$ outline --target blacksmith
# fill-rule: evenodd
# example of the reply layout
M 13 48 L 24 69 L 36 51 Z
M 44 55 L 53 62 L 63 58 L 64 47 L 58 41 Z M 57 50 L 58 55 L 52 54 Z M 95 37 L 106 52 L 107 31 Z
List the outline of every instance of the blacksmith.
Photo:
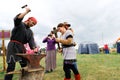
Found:
M 10 40 L 9 44 L 8 42 L 7 51 L 7 56 L 6 54 L 7 58 L 7 63 L 8 65 L 6 73 L 8 73 L 15 70 L 16 62 L 19 61 L 19 62 L 21 66 L 21 67 L 25 67 L 27 64 L 26 60 L 20 57 L 16 56 L 17 53 L 21 53 L 21 54 L 26 52 L 25 49 L 24 45 L 23 44 L 29 43 L 31 49 L 33 49 L 36 53 L 37 48 L 36 50 L 36 44 L 35 44 L 32 30 L 29 28 L 35 26 L 37 24 L 37 20 L 33 17 L 29 17 L 26 21 L 22 22 L 23 19 L 25 15 L 29 13 L 31 10 L 29 8 L 25 8 L 25 12 L 21 13 L 18 14 L 14 19 L 14 28 L 12 30 L 12 34 Z M 4 80 L 12 80 L 13 74 L 6 74 L 4 78 Z

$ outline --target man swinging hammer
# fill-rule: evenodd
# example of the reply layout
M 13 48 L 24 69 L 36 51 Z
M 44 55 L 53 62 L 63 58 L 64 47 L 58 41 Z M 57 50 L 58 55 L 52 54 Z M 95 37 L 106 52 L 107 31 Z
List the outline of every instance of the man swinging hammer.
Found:
M 11 33 L 12 33 L 10 40 L 10 42 L 8 44 L 7 49 L 7 53 L 6 55 L 7 59 L 7 63 L 8 65 L 6 73 L 7 73 L 11 72 L 15 70 L 16 62 L 18 61 L 20 63 L 21 67 L 26 67 L 27 63 L 27 61 L 21 57 L 17 56 L 16 54 L 20 53 L 22 54 L 26 52 L 24 45 L 24 44 L 28 43 L 30 47 L 30 48 L 34 50 L 34 52 L 37 52 L 36 45 L 34 39 L 32 30 L 30 28 L 36 25 L 37 24 L 37 20 L 33 17 L 29 17 L 26 21 L 22 22 L 23 19 L 25 15 L 26 15 L 31 11 L 30 9 L 26 7 L 25 10 L 26 8 L 25 12 L 21 13 L 19 13 L 19 14 L 15 16 L 14 21 L 14 28 L 13 28 Z M 4 80 L 12 80 L 13 74 L 6 74 L 4 78 Z

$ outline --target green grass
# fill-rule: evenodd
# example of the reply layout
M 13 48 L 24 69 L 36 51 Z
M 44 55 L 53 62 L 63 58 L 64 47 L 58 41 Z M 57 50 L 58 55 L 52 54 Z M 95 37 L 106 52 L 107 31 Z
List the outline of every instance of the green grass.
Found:
M 82 77 L 82 80 L 120 80 L 120 54 L 113 53 L 111 54 L 84 54 L 80 55 L 82 54 L 77 54 L 77 62 L 78 60 L 77 64 L 79 71 Z M 44 80 L 63 80 L 64 76 L 63 67 L 62 69 L 63 61 L 62 56 L 61 54 L 57 54 L 57 68 L 52 73 L 48 73 L 44 75 Z M 0 72 L 0 80 L 3 79 L 5 73 L 4 72 Z M 43 66 L 45 66 L 45 58 L 42 59 L 40 64 Z M 16 74 L 15 73 L 14 78 L 13 80 L 16 80 L 20 77 L 18 76 L 20 75 Z M 19 64 L 17 63 L 16 71 L 17 70 L 21 69 L 20 68 Z M 72 74 L 72 79 L 74 80 L 74 76 L 72 72 L 71 76 Z M 0 68 L 2 68 L 2 64 L 0 64 Z M 2 58 L 0 58 L 1 63 L 2 62 Z

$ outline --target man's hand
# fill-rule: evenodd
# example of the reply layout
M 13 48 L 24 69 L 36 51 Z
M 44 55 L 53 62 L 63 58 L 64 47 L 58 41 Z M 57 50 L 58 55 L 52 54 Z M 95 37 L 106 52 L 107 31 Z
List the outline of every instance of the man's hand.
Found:
M 28 9 L 26 6 L 25 10 L 26 8 L 26 11 L 20 14 L 20 15 L 17 17 L 21 19 L 22 18 L 31 11 L 29 7 Z
M 28 7 L 25 8 L 27 13 L 31 12 L 30 8 L 26 8 Z

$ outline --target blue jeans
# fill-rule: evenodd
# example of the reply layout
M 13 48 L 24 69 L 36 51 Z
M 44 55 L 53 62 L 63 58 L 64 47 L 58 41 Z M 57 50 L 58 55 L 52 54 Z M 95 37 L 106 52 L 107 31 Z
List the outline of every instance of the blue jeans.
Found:
M 71 69 L 75 75 L 79 74 L 77 67 L 77 66 L 76 62 L 70 63 L 72 64 L 66 64 L 64 61 L 63 69 L 65 73 L 65 78 L 70 79 L 71 77 Z

